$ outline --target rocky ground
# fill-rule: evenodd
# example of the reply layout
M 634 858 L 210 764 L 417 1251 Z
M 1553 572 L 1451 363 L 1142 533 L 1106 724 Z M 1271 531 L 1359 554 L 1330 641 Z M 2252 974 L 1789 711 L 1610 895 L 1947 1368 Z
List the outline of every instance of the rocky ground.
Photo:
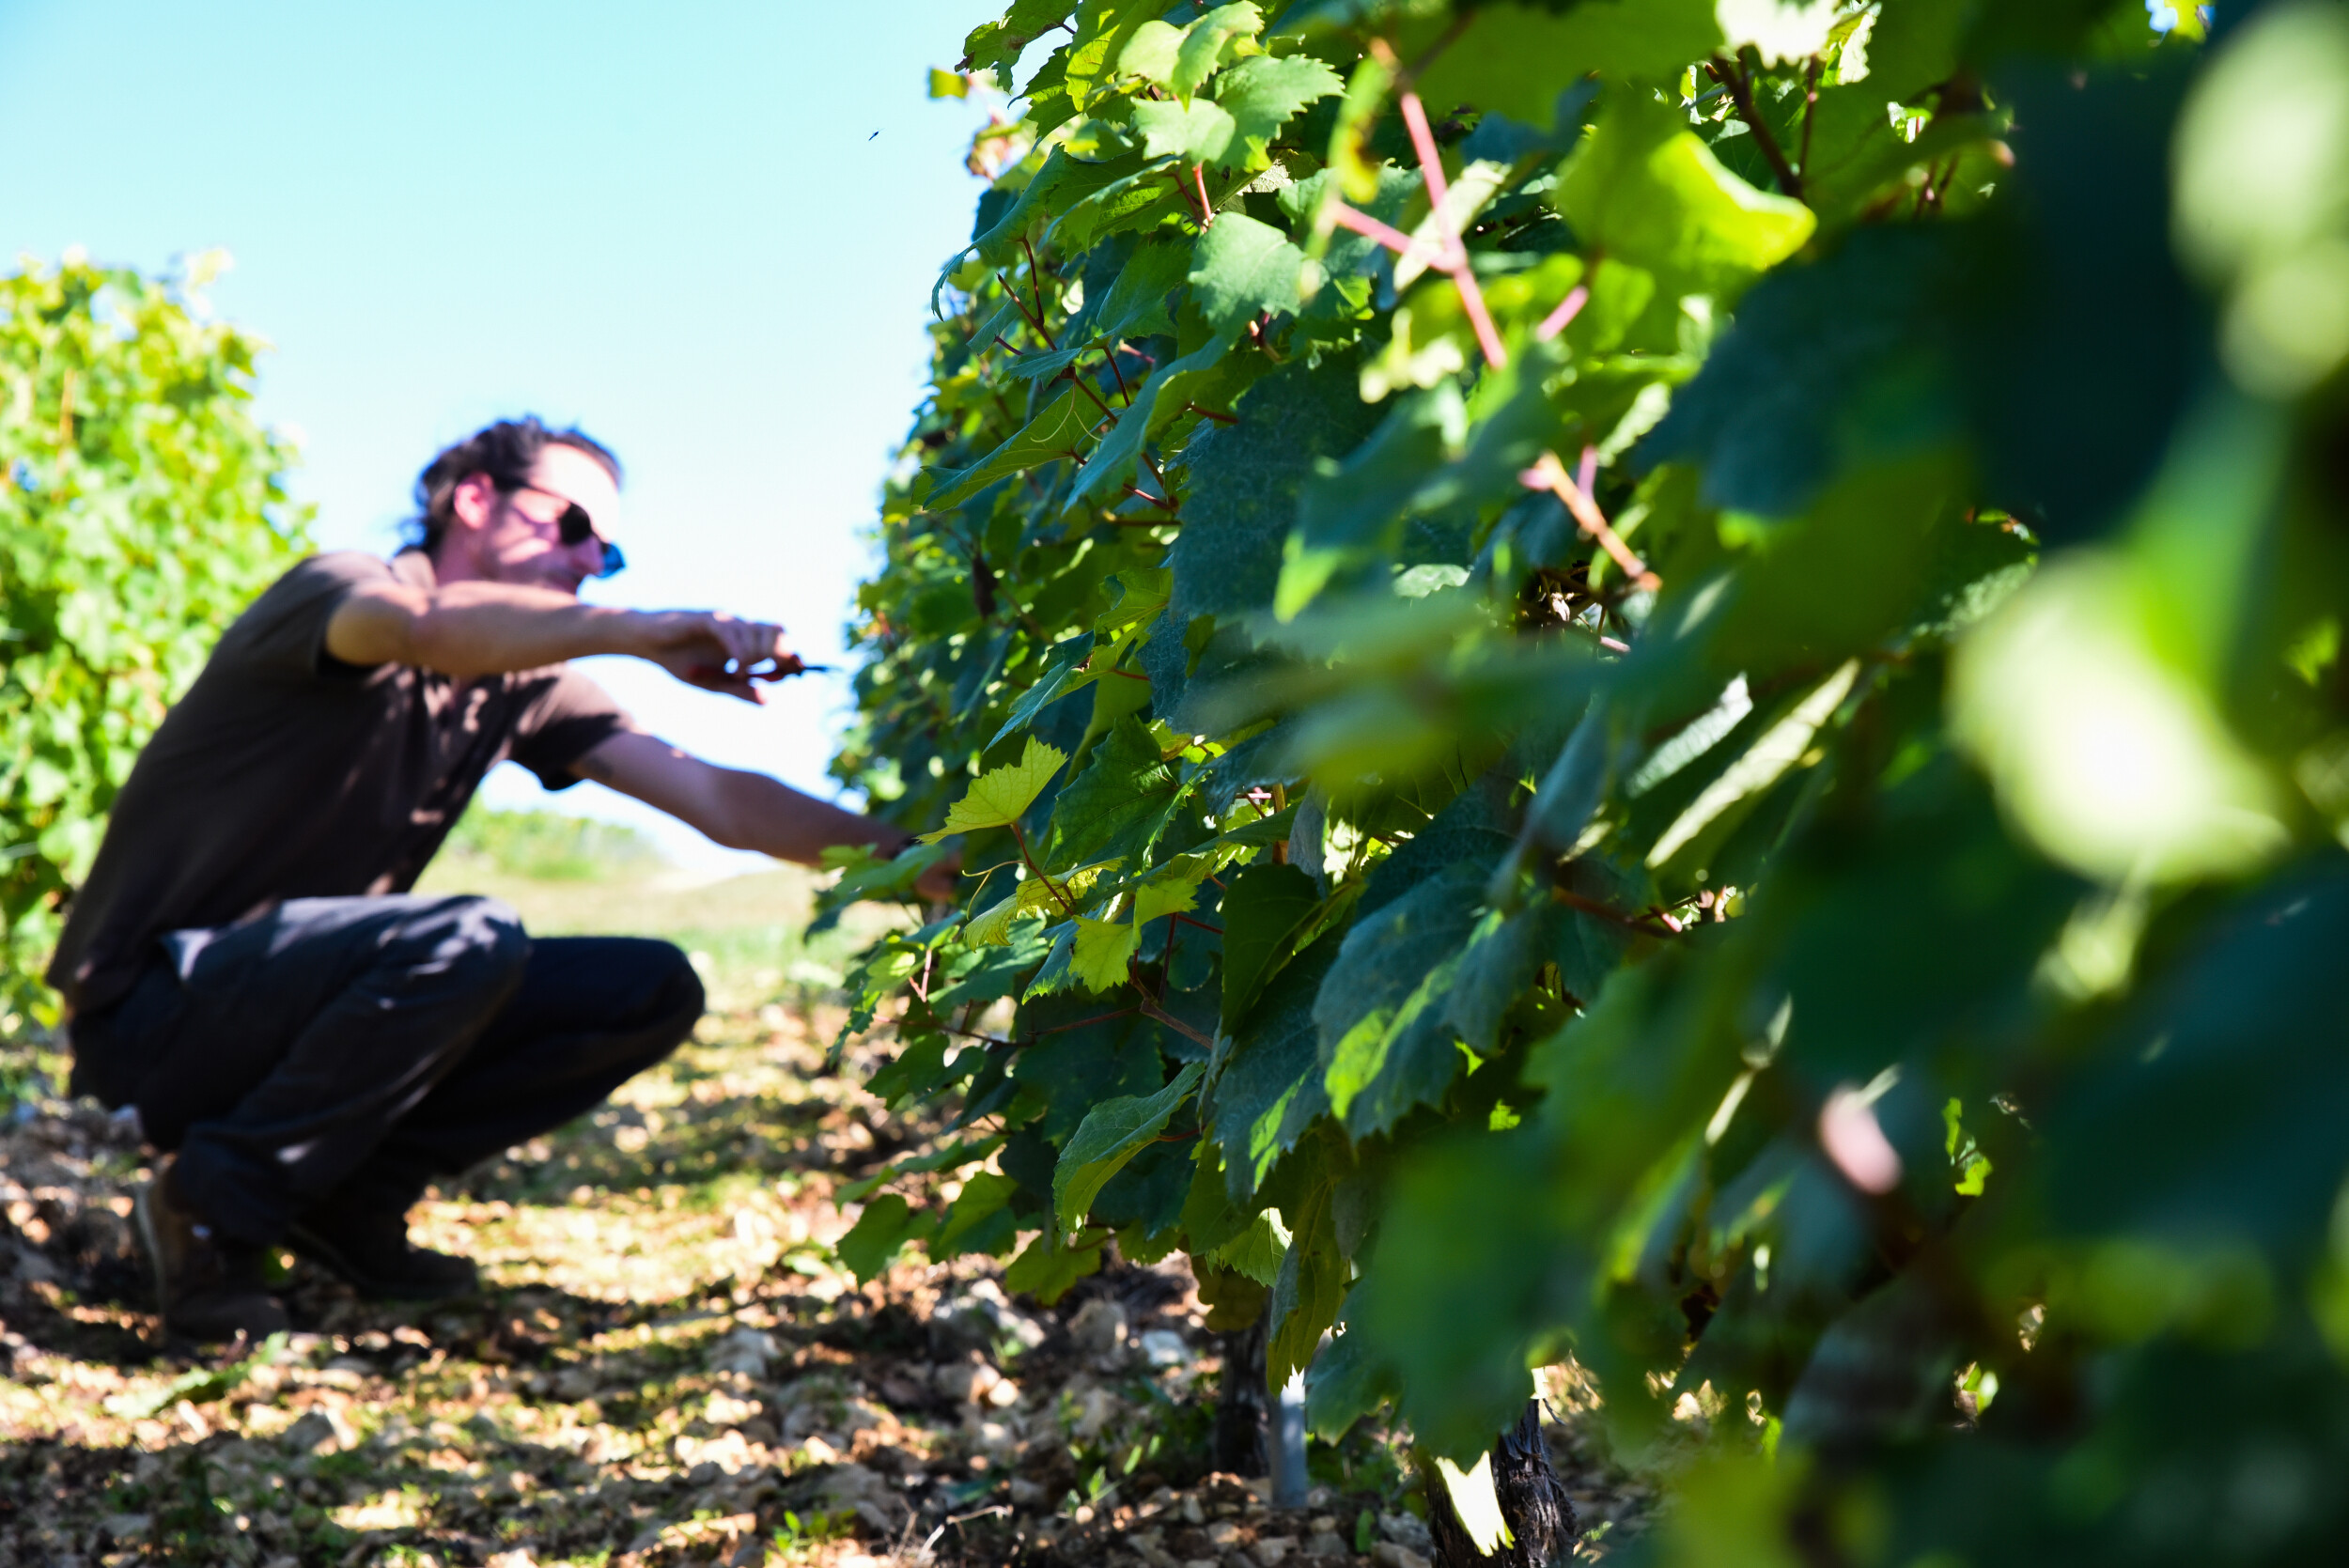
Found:
M 831 1194 L 909 1141 L 851 1081 L 822 1075 L 818 1031 L 837 1024 L 772 1007 L 711 1017 L 695 1042 L 592 1118 L 519 1150 L 416 1211 L 425 1239 L 478 1260 L 490 1288 L 461 1308 L 372 1307 L 301 1263 L 288 1283 L 298 1331 L 282 1343 L 197 1356 L 164 1346 L 127 1219 L 144 1162 L 133 1126 L 86 1105 L 45 1104 L 0 1132 L 0 1564 L 65 1568 L 136 1562 L 333 1565 L 799 1563 L 1265 1568 L 1288 1560 L 1418 1568 L 1428 1543 L 1397 1443 L 1374 1429 L 1314 1452 L 1307 1507 L 1271 1509 L 1266 1483 L 1210 1471 L 1206 1458 L 1220 1365 L 1183 1264 L 1109 1267 L 1051 1308 L 1005 1296 L 992 1264 L 905 1264 L 861 1290 L 830 1248 L 848 1226 Z M 1604 1467 L 1571 1420 L 1548 1434 L 1596 1560 L 1641 1525 L 1647 1491 Z

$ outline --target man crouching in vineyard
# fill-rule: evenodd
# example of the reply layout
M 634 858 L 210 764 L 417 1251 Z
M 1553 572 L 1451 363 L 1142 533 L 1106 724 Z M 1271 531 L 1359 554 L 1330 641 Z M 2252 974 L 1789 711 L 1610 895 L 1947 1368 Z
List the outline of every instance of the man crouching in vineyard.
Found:
M 556 790 L 587 777 L 663 809 L 722 844 L 808 862 L 835 844 L 902 848 L 906 834 L 754 773 L 713 767 L 642 732 L 569 659 L 599 654 L 636 655 L 699 687 L 758 702 L 757 683 L 801 671 L 777 627 L 704 612 L 643 613 L 582 604 L 579 585 L 623 564 L 607 534 L 617 505 L 618 463 L 594 440 L 528 420 L 499 423 L 439 455 L 418 479 L 420 540 L 389 562 L 357 551 L 316 555 L 286 573 L 232 625 L 131 772 L 48 974 L 70 1008 L 75 1090 L 137 1108 L 148 1140 L 168 1154 L 139 1199 L 139 1231 L 155 1268 L 167 1328 L 196 1341 L 261 1335 L 287 1325 L 263 1274 L 266 1250 L 283 1241 L 373 1296 L 431 1300 L 473 1290 L 472 1264 L 410 1244 L 405 1215 L 427 1183 L 581 1114 L 685 1039 L 703 1008 L 703 990 L 682 953 L 665 941 L 613 937 L 530 939 L 512 910 L 486 898 L 408 893 L 489 768 L 511 756 Z

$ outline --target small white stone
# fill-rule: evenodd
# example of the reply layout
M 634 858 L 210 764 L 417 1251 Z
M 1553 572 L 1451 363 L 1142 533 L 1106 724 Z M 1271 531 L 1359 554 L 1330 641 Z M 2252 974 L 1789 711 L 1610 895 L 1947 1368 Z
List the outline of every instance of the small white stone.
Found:
M 1105 1297 L 1097 1297 L 1084 1305 L 1070 1322 L 1070 1332 L 1075 1347 L 1080 1354 L 1089 1357 L 1106 1356 L 1120 1348 L 1128 1339 L 1128 1328 L 1125 1312 L 1119 1303 Z

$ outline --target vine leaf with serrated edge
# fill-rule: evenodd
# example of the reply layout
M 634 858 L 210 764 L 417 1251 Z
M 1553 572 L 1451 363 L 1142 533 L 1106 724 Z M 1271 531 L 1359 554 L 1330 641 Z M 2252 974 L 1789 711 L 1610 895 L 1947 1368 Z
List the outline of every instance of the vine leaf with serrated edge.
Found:
M 1066 759 L 1066 753 L 1030 736 L 1019 760 L 984 772 L 949 812 L 944 827 L 920 836 L 925 843 L 935 843 L 953 833 L 1010 827 L 1021 817 Z
M 1053 1179 L 1053 1204 L 1063 1231 L 1074 1230 L 1090 1210 L 1093 1201 L 1114 1174 L 1159 1135 L 1172 1116 L 1190 1096 L 1205 1073 L 1204 1063 L 1190 1063 L 1154 1095 L 1111 1098 L 1093 1107 L 1068 1141 L 1056 1165 Z

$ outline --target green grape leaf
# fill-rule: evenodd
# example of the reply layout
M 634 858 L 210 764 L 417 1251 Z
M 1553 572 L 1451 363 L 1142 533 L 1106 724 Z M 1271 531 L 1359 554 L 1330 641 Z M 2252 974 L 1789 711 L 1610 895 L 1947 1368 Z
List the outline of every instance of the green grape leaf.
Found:
M 1119 592 L 1115 602 L 1094 621 L 1095 633 L 1112 636 L 1113 647 L 1120 650 L 1164 611 L 1172 593 L 1172 572 L 1164 567 L 1128 567 L 1110 580 Z M 1118 660 L 1112 657 L 1108 661 L 1113 666 Z
M 1433 110 L 1470 105 L 1545 129 L 1552 128 L 1559 96 L 1590 71 L 1623 80 L 1665 81 L 1718 50 L 1722 42 L 1714 0 L 1588 0 L 1560 14 L 1519 3 L 1480 7 L 1470 23 L 1423 72 L 1417 86 Z
M 1862 83 L 1880 101 L 1910 102 L 1937 85 L 1950 80 L 1960 66 L 1960 49 L 1974 10 L 1968 0 L 1910 0 L 1875 17 L 1864 43 L 1867 74 Z
M 1344 90 L 1344 80 L 1326 64 L 1309 55 L 1276 56 L 1260 55 L 1238 61 L 1217 79 L 1214 102 L 1232 119 L 1235 132 L 1221 156 L 1231 166 L 1258 165 L 1268 159 L 1271 144 L 1283 125 L 1307 106 Z
M 1272 610 L 1281 620 L 1293 619 L 1342 568 L 1392 550 L 1417 482 L 1451 456 L 1464 435 L 1467 412 L 1456 389 L 1447 380 L 1428 392 L 1402 399 L 1369 439 L 1341 462 L 1313 474 L 1299 488 L 1297 526 L 1287 539 Z
M 1071 973 L 1095 993 L 1125 986 L 1128 977 L 1128 962 L 1138 947 L 1139 936 L 1133 924 L 1124 921 L 1112 921 L 1081 916 L 1078 918 L 1074 950 L 1070 964 Z
M 1227 1032 L 1252 1003 L 1267 980 L 1293 955 L 1297 939 L 1322 908 L 1321 893 L 1312 878 L 1294 865 L 1268 863 L 1245 868 L 1234 877 L 1221 902 L 1223 968 L 1222 1025 Z
M 1691 459 L 1702 463 L 1706 502 L 1770 517 L 1790 517 L 1810 504 L 1842 467 L 1858 459 L 1894 454 L 1953 434 L 1959 415 L 1940 378 L 1942 346 L 1931 316 L 1934 301 L 1957 283 L 1956 259 L 1935 235 L 1905 229 L 1871 229 L 1856 235 L 1820 264 L 1781 269 L 1741 300 L 1737 318 L 1697 376 L 1675 395 L 1671 411 L 1635 450 L 1641 464 Z
M 1117 720 L 1084 769 L 1065 785 L 1054 802 L 1048 853 L 1054 862 L 1115 860 L 1129 862 L 1143 862 L 1173 812 L 1184 787 L 1179 764 L 1166 760 L 1145 725 L 1131 715 Z
M 977 26 L 965 38 L 964 54 L 967 69 L 1003 71 L 1016 63 L 1026 45 L 1064 21 L 1075 8 L 1075 0 L 1015 0 L 1001 20 Z
M 1064 44 L 1054 50 L 1016 96 L 1026 101 L 1025 120 L 1043 131 L 1051 132 L 1066 124 L 1078 108 L 1068 80 L 1073 45 Z M 988 210 L 983 204 L 981 210 L 983 223 Z
M 986 1159 L 1003 1144 L 1000 1134 L 975 1140 L 958 1141 L 926 1152 L 895 1160 L 871 1175 L 839 1188 L 836 1199 L 844 1203 L 861 1203 L 879 1188 L 904 1176 L 959 1168 Z
M 991 746 L 1018 731 L 1031 726 L 1050 704 L 1090 684 L 1098 675 L 1079 669 L 1094 650 L 1094 633 L 1081 630 L 1057 642 L 1046 658 L 1044 669 L 1013 706 L 1001 728 L 988 743 Z
M 1329 1188 L 1316 1185 L 1303 1205 L 1273 1288 L 1268 1313 L 1266 1361 L 1268 1384 L 1278 1389 L 1311 1362 L 1322 1335 L 1334 1322 L 1348 1287 L 1349 1266 L 1335 1238 Z
M 980 945 L 950 965 L 951 983 L 931 990 L 931 1006 L 941 1011 L 969 1002 L 987 1002 L 1019 993 L 1034 969 L 1047 957 L 1051 944 L 1045 924 L 1014 922 L 1007 945 Z
M 1489 873 L 1489 864 L 1471 862 L 1452 867 L 1360 919 L 1349 932 L 1320 989 L 1314 1013 L 1331 1110 L 1357 1138 L 1388 1130 L 1410 1110 L 1441 1097 L 1462 1063 L 1444 1008 L 1459 956 L 1477 923 L 1476 895 Z
M 971 248 L 991 266 L 1005 266 L 1020 256 L 1019 243 L 1043 212 L 1066 210 L 1087 197 L 1100 194 L 1141 170 L 1142 160 L 1136 156 L 1094 163 L 1075 158 L 1063 147 L 1055 147 L 1001 217 L 972 241 Z
M 1190 262 L 1190 246 L 1170 239 L 1153 239 L 1139 245 L 1115 276 L 1096 318 L 1096 336 L 1104 341 L 1137 339 L 1174 330 L 1168 304 L 1169 296 L 1187 283 Z
M 1049 1232 L 1038 1235 L 1003 1269 L 1003 1285 L 1013 1292 L 1030 1295 L 1048 1306 L 1057 1301 L 1079 1281 L 1096 1273 L 1101 1268 L 1103 1249 L 1111 1236 L 1104 1231 L 1088 1242 L 1063 1248 Z
M 968 1178 L 935 1233 L 925 1244 L 929 1258 L 939 1262 L 968 1253 L 997 1255 L 1008 1248 L 1016 1237 L 1016 1219 L 1008 1204 L 1020 1185 L 1013 1177 L 982 1170 Z
M 1158 367 L 1137 391 L 1130 406 L 1121 411 L 1114 427 L 1106 433 L 1079 475 L 1066 505 L 1071 509 L 1107 489 L 1132 480 L 1148 438 L 1178 413 L 1189 396 L 1186 385 L 1211 372 L 1229 354 L 1237 330 L 1215 337 L 1193 351 Z
M 1134 889 L 1133 924 L 1137 929 L 1155 920 L 1196 908 L 1198 887 L 1207 869 L 1202 862 L 1186 874 L 1180 869 L 1142 883 Z
M 1211 1140 L 1204 1139 L 1192 1144 L 1193 1172 L 1179 1221 L 1186 1238 L 1185 1247 L 1196 1257 L 1214 1252 L 1252 1225 L 1253 1211 L 1233 1203 L 1223 1178 L 1220 1153 Z
M 1800 201 L 1757 190 L 1726 169 L 1691 131 L 1681 113 L 1628 90 L 1610 95 L 1598 120 L 1562 170 L 1552 200 L 1583 241 L 1652 272 L 1686 281 L 1694 289 L 1716 292 L 1735 287 L 1791 256 L 1812 237 L 1816 219 Z
M 1097 410 L 1072 386 L 1040 411 L 1033 420 L 979 462 L 965 470 L 941 473 L 927 504 L 936 509 L 952 506 L 996 480 L 1058 460 L 1082 461 L 1081 451 L 1089 442 Z
M 879 1278 L 906 1245 L 926 1238 L 935 1227 L 936 1217 L 926 1212 L 912 1210 L 905 1197 L 890 1192 L 867 1202 L 858 1220 L 835 1246 L 835 1251 L 863 1285 Z
M 1238 46 L 1263 30 L 1263 13 L 1249 0 L 1237 0 L 1205 12 L 1187 27 L 1166 84 L 1181 98 L 1189 99 L 1221 67 L 1236 58 Z
M 1087 110 L 1115 90 L 1122 54 L 1136 34 L 1153 19 L 1159 7 L 1157 0 L 1084 0 L 1079 9 L 1075 37 L 1066 48 L 1066 63 L 1062 79 L 1072 112 Z M 1057 124 L 1032 114 L 1040 131 L 1050 131 Z
M 1198 99 L 1186 101 L 1137 101 L 1131 112 L 1133 126 L 1144 135 L 1144 156 L 1153 159 L 1174 159 L 1184 167 L 1218 162 L 1233 145 L 1238 129 L 1231 115 L 1211 100 Z
M 1194 1062 L 1184 1066 L 1159 1093 L 1145 1097 L 1122 1097 L 1094 1104 L 1061 1155 L 1053 1174 L 1054 1210 L 1064 1230 L 1072 1230 L 1081 1223 L 1105 1184 L 1137 1155 L 1156 1141 L 1176 1110 L 1188 1102 L 1205 1072 L 1204 1065 Z
M 1185 29 L 1154 18 L 1138 27 L 1120 53 L 1116 66 L 1121 74 L 1138 75 L 1150 82 L 1164 85 L 1171 80 L 1186 34 Z
M 1280 1157 L 1292 1148 L 1307 1125 L 1328 1108 L 1321 1079 L 1313 1004 L 1341 939 L 1335 933 L 1319 938 L 1268 983 L 1256 1004 L 1228 1034 L 1228 1046 L 1221 1049 L 1202 1120 L 1222 1151 L 1227 1186 L 1236 1203 L 1252 1199 Z
M 1020 898 L 1016 893 L 1001 900 L 985 911 L 972 917 L 965 929 L 966 939 L 983 945 L 1009 945 L 1011 939 L 1010 935 L 1013 920 L 1022 912 Z
M 984 772 L 949 812 L 944 828 L 921 836 L 929 844 L 954 833 L 1012 826 L 1023 815 L 1066 759 L 1066 753 L 1029 736 L 1019 760 Z
M 1373 1348 L 1368 1336 L 1340 1332 L 1314 1360 L 1306 1372 L 1306 1421 L 1308 1430 L 1324 1443 L 1337 1443 L 1358 1421 L 1377 1412 L 1400 1393 L 1400 1378 L 1392 1364 Z
M 1269 1211 L 1258 1213 L 1244 1228 L 1214 1250 L 1211 1255 L 1214 1265 L 1241 1274 L 1268 1288 L 1276 1283 L 1289 1246 L 1289 1237 Z
M 927 1034 L 911 1039 L 888 1063 L 874 1073 L 867 1085 L 872 1093 L 895 1108 L 926 1098 L 960 1075 L 950 1075 L 945 1063 L 946 1038 L 939 1034 Z
M 2114 1028 L 2104 1046 L 2103 1065 L 2048 1108 L 2056 1169 L 2049 1174 L 2053 1228 L 2071 1236 L 2123 1233 L 2185 1241 L 2210 1236 L 2242 1237 L 2284 1257 L 2304 1256 L 2324 1245 L 2342 1167 L 2336 1133 L 2349 1109 L 2349 1064 L 2337 1048 L 2344 998 L 2341 943 L 2349 938 L 2349 881 L 2332 868 L 2323 877 L 2291 877 L 2239 905 L 2188 966 L 2161 979 L 2155 992 L 2155 1010 Z
M 1184 506 L 1185 525 L 1167 559 L 1174 573 L 1172 611 L 1185 620 L 1204 613 L 1224 617 L 1270 607 L 1275 596 L 1287 536 L 1296 520 L 1299 493 L 1320 458 L 1336 458 L 1353 449 L 1377 423 L 1377 411 L 1360 399 L 1356 364 L 1351 354 L 1330 354 L 1315 365 L 1294 361 L 1258 380 L 1237 404 L 1237 423 L 1204 431 L 1193 439 L 1187 456 L 1194 478 Z
M 1193 299 L 1211 326 L 1220 333 L 1237 332 L 1261 313 L 1294 312 L 1299 306 L 1303 255 L 1280 229 L 1227 209 L 1198 240 L 1190 278 Z

